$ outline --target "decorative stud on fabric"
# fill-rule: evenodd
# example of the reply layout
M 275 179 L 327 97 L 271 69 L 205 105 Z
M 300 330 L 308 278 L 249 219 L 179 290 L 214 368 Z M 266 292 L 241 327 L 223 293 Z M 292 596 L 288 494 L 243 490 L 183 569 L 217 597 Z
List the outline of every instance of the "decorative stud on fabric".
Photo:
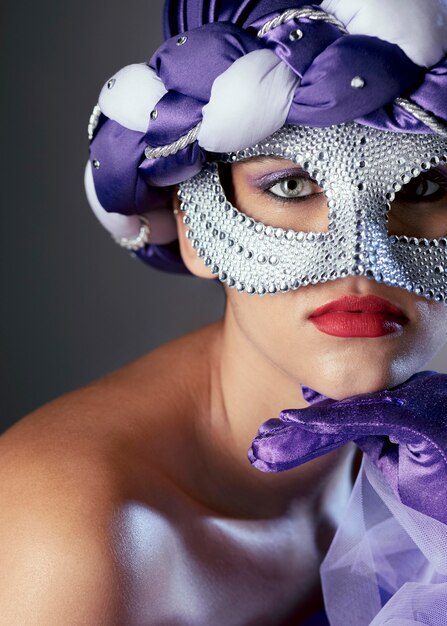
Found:
M 150 113 L 156 106 L 158 101 L 168 92 L 154 70 L 148 67 L 146 63 L 136 63 L 127 66 L 118 71 L 113 77 L 115 84 L 111 90 L 105 82 L 99 97 L 98 103 L 104 116 L 118 123 L 124 128 L 142 133 L 146 132 Z
M 355 76 L 351 81 L 351 87 L 355 88 L 356 89 L 360 89 L 364 87 L 365 85 L 365 81 L 362 77 L 358 76 Z
M 188 39 L 187 36 L 182 36 L 178 38 L 177 42 L 176 42 L 178 46 L 184 45 Z
M 299 29 L 295 29 L 290 32 L 289 39 L 292 41 L 297 41 L 303 38 L 303 31 Z
M 108 89 L 112 89 L 114 86 L 116 82 L 116 80 L 117 79 L 113 78 L 108 81 L 107 86 Z
M 151 111 L 150 115 L 150 119 L 152 120 L 156 120 L 158 116 L 158 111 L 155 109 Z
M 93 166 L 95 169 L 99 169 L 100 167 L 100 162 L 98 160 L 94 160 L 93 162 Z

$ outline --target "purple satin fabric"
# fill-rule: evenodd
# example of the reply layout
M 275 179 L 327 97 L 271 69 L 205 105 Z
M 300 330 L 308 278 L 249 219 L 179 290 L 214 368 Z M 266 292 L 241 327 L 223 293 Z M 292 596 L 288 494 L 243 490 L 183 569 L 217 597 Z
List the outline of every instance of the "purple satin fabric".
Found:
M 132 131 L 111 120 L 102 116 L 98 131 L 90 145 L 90 160 L 99 162 L 99 168 L 92 167 L 95 188 L 99 201 L 106 211 L 120 213 L 126 215 L 138 214 L 165 206 L 170 193 L 168 189 L 158 190 L 148 186 L 139 174 L 139 165 L 144 159 L 144 151 L 146 144 L 143 133 Z
M 163 146 L 172 143 L 176 141 L 194 127 L 202 118 L 202 108 L 205 103 L 183 94 L 176 91 L 170 91 L 162 97 L 157 104 L 157 118 L 151 121 L 144 137 L 145 141 L 148 146 L 155 147 Z
M 427 73 L 423 82 L 419 88 L 411 94 L 411 98 L 416 103 L 442 120 L 447 120 L 447 58 L 445 58 Z
M 298 20 L 294 19 L 272 30 L 262 39 L 265 46 L 273 50 L 301 79 L 314 61 L 325 49 L 343 36 L 339 29 L 330 24 L 322 22 L 317 22 L 307 19 Z M 292 44 L 289 37 L 291 30 L 299 28 L 303 33 L 302 39 Z M 257 31 L 263 26 L 265 19 L 255 23 Z
M 424 70 L 412 62 L 398 46 L 373 37 L 357 35 L 338 39 L 315 58 L 304 76 L 301 84 L 297 90 L 287 119 L 287 123 L 315 126 L 326 126 L 353 120 L 367 114 L 374 116 L 372 112 L 393 100 L 398 96 L 419 83 L 423 77 Z M 358 89 L 352 88 L 350 83 L 354 76 L 361 76 L 365 81 L 365 87 Z
M 149 185 L 162 188 L 163 185 L 174 185 L 184 180 L 182 174 L 186 174 L 189 179 L 200 171 L 206 159 L 204 151 L 199 147 L 197 142 L 196 142 L 179 151 L 169 159 L 165 158 L 155 159 L 147 159 L 139 166 L 139 171 Z M 176 168 L 172 166 L 173 159 L 175 159 Z
M 166 0 L 164 8 L 164 17 L 163 26 L 165 39 L 206 24 L 225 21 L 230 22 L 242 28 L 246 28 L 261 17 L 273 12 L 281 12 L 293 8 L 299 8 L 303 6 L 317 6 L 321 5 L 321 0 L 317 0 L 311 3 L 301 0 L 292 1 L 288 0 Z
M 181 257 L 178 240 L 167 244 L 152 244 L 131 254 L 138 258 L 146 264 L 156 269 L 169 272 L 193 276 L 183 262 Z
M 253 51 L 265 47 L 252 35 L 230 23 L 216 22 L 187 32 L 187 41 L 182 45 L 178 45 L 178 36 L 173 37 L 164 42 L 150 59 L 149 64 L 157 73 L 167 90 L 178 92 L 201 101 L 206 104 L 209 100 L 214 79 L 226 70 L 239 58 Z
M 279 418 L 266 421 L 260 428 L 248 453 L 249 461 L 259 470 L 269 472 L 284 471 L 327 453 L 351 441 L 355 442 L 380 470 L 398 498 L 405 505 L 447 524 L 447 375 L 432 371 L 425 371 L 416 374 L 399 386 L 376 393 L 357 395 L 338 401 L 327 398 L 312 390 L 307 390 L 307 399 L 312 405 L 305 409 L 288 409 L 281 412 Z

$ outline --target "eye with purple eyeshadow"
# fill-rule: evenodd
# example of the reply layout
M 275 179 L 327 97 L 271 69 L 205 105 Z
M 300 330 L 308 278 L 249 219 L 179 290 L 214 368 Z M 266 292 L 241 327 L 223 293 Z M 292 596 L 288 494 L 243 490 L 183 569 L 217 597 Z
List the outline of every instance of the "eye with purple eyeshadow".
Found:
M 258 186 L 265 192 L 280 202 L 299 201 L 305 201 L 312 197 L 321 195 L 323 192 L 316 182 L 303 170 L 299 169 L 295 169 L 295 171 L 277 171 L 262 177 L 258 182 Z

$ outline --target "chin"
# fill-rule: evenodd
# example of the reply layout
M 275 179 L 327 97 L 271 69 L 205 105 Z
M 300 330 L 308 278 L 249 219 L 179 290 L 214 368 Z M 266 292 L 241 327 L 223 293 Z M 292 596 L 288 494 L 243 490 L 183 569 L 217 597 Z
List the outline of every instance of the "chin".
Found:
M 321 393 L 335 400 L 340 400 L 354 395 L 378 392 L 388 388 L 394 387 L 404 382 L 414 374 L 418 369 L 413 362 L 389 362 L 383 361 L 376 364 L 372 362 L 362 368 L 343 367 L 340 363 L 336 371 L 325 371 L 323 367 L 315 377 L 308 381 L 303 381 L 304 384 Z

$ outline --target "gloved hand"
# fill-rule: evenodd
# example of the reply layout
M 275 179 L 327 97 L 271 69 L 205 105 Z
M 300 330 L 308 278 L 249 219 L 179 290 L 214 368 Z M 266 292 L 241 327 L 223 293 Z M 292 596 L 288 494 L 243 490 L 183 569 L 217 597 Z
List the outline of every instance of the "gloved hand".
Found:
M 404 504 L 447 524 L 447 375 L 432 371 L 423 371 L 415 374 L 405 382 L 395 387 L 378 392 L 356 395 L 338 401 L 327 397 L 307 387 L 302 386 L 304 398 L 312 405 L 303 409 L 289 409 L 281 411 L 279 418 L 272 418 L 261 425 L 248 453 L 249 461 L 258 469 L 269 472 L 283 471 L 302 464 L 352 441 L 356 443 L 382 473 L 398 498 Z

